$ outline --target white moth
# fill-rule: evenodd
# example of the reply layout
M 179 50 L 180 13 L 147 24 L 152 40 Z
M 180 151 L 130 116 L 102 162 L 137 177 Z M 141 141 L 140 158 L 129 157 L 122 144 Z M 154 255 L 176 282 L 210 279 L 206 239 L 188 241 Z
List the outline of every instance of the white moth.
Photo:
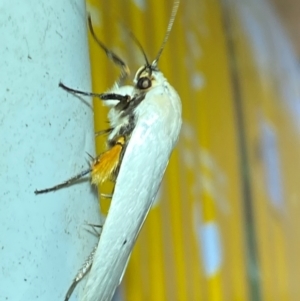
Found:
M 166 34 L 164 40 L 155 60 L 150 65 L 145 55 L 146 63 L 136 73 L 132 86 L 122 86 L 123 81 L 129 73 L 127 65 L 117 56 L 105 47 L 94 34 L 90 19 L 89 23 L 91 32 L 97 42 L 105 51 L 110 59 L 121 66 L 122 72 L 119 80 L 109 92 L 101 94 L 87 93 L 72 89 L 61 84 L 59 85 L 70 92 L 99 97 L 110 109 L 108 116 L 111 128 L 100 133 L 108 133 L 108 150 L 94 159 L 91 168 L 63 183 L 47 189 L 36 191 L 37 194 L 52 191 L 69 184 L 75 180 L 89 173 L 92 175 L 92 183 L 99 184 L 108 179 L 112 179 L 116 181 L 109 212 L 104 224 L 98 246 L 94 249 L 86 263 L 73 282 L 66 296 L 65 300 L 69 299 L 76 285 L 86 273 L 90 270 L 83 294 L 82 301 L 110 301 L 116 289 L 122 280 L 134 245 L 138 235 L 157 194 L 172 151 L 177 142 L 182 122 L 181 115 L 181 102 L 177 93 L 158 69 L 158 61 L 170 34 L 179 5 L 179 1 L 175 1 Z

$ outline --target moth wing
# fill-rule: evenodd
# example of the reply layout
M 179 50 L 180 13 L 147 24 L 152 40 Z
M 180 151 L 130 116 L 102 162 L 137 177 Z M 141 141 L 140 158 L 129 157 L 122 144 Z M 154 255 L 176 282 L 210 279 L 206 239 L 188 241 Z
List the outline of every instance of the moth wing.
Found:
M 124 156 L 117 180 L 109 212 L 105 222 L 94 260 L 84 291 L 83 301 L 110 301 L 117 287 L 121 281 L 127 265 L 131 252 L 140 230 L 155 198 L 169 160 L 170 155 L 177 140 L 181 125 L 181 106 L 179 97 L 172 87 L 169 87 L 176 98 L 171 101 L 166 93 L 148 93 L 143 101 L 137 108 L 137 122 Z

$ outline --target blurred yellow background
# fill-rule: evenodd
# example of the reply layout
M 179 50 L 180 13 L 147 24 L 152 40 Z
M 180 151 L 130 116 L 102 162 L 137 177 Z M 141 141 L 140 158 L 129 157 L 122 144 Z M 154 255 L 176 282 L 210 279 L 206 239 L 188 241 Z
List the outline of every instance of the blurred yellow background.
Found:
M 183 110 L 183 126 L 179 143 L 172 156 L 157 200 L 145 223 L 133 252 L 122 286 L 123 299 L 127 301 L 202 301 L 265 301 L 300 300 L 300 261 L 298 257 L 300 253 L 300 218 L 300 188 L 298 184 L 300 165 L 299 155 L 300 141 L 299 63 L 289 38 L 272 3 L 260 0 L 187 0 L 181 2 L 172 33 L 160 60 L 159 67 L 182 98 Z M 133 76 L 138 67 L 144 63 L 141 53 L 128 34 L 128 30 L 132 31 L 143 46 L 150 61 L 156 56 L 165 34 L 173 3 L 172 1 L 147 0 L 120 0 L 110 1 L 88 0 L 87 11 L 91 13 L 94 27 L 100 39 L 128 63 Z M 110 88 L 120 72 L 106 57 L 104 52 L 90 38 L 90 47 L 93 82 L 93 92 L 103 92 Z M 95 103 L 95 127 L 97 131 L 107 127 L 107 111 L 96 98 Z M 109 200 L 101 200 L 102 213 L 107 213 Z M 98 137 L 97 152 L 103 150 L 104 140 Z

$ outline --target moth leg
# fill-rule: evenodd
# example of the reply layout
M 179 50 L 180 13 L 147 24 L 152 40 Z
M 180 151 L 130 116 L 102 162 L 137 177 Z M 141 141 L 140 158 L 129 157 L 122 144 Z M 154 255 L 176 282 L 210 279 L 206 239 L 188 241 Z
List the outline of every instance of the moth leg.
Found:
M 102 93 L 96 93 L 86 92 L 74 89 L 69 87 L 65 85 L 61 82 L 59 83 L 59 87 L 60 87 L 68 92 L 76 94 L 85 95 L 83 96 L 97 97 L 101 98 Z
M 40 190 L 35 190 L 35 194 L 39 194 L 46 193 L 53 191 L 55 191 L 59 189 L 67 186 L 71 184 L 77 180 L 92 172 L 92 168 L 90 168 L 86 170 L 81 172 L 75 176 L 70 178 L 67 180 L 61 183 L 49 188 L 47 188 Z
M 121 156 L 124 144 L 125 144 L 125 139 L 122 135 L 110 149 L 100 155 L 94 159 L 91 168 L 81 172 L 73 177 L 63 182 L 52 187 L 47 188 L 39 190 L 35 190 L 35 194 L 39 194 L 51 192 L 67 186 L 79 179 L 90 173 L 92 177 L 92 184 L 98 185 L 101 184 L 107 180 L 112 179 L 115 171 L 118 167 L 120 163 Z
M 111 148 L 97 157 L 94 161 L 92 167 L 91 175 L 92 179 L 91 183 L 97 185 L 101 184 L 107 180 L 113 180 L 115 171 L 118 169 L 121 159 L 123 148 L 125 144 L 125 137 L 121 136 L 114 143 Z
M 71 88 L 67 86 L 60 82 L 58 86 L 70 93 L 82 95 L 92 97 L 96 97 L 101 99 L 102 100 L 117 100 L 121 102 L 126 102 L 127 104 L 130 100 L 130 96 L 128 95 L 123 95 L 115 93 L 97 93 L 87 92 Z
M 72 283 L 67 292 L 64 300 L 67 301 L 68 301 L 77 285 L 85 276 L 90 270 L 92 265 L 95 253 L 97 249 L 97 244 L 93 249 L 92 251 L 81 268 L 78 272 Z
M 88 223 L 87 225 L 92 228 L 94 232 L 92 233 L 94 234 L 96 234 L 100 239 L 102 229 L 103 227 L 103 225 L 93 224 Z M 98 230 L 95 229 L 98 228 L 100 229 L 100 233 L 99 234 Z M 92 232 L 88 230 L 86 231 L 89 231 L 91 234 Z
M 95 132 L 95 137 L 97 137 L 101 135 L 109 134 L 113 129 L 114 128 L 109 128 L 107 129 Z

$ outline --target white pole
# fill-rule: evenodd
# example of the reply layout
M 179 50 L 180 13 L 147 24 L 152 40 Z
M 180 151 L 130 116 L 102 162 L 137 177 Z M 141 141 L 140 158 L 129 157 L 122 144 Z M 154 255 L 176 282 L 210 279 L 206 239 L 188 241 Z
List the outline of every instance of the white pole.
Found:
M 0 300 L 64 300 L 65 294 L 78 270 L 98 239 L 85 230 L 84 223 L 100 224 L 99 206 L 96 191 L 92 189 L 88 180 L 57 191 L 43 195 L 35 195 L 34 190 L 52 186 L 89 167 L 87 152 L 94 156 L 93 112 L 90 106 L 91 98 L 84 101 L 66 92 L 58 87 L 59 80 L 71 87 L 87 91 L 91 91 L 87 38 L 85 4 L 83 0 L 62 1 L 28 0 L 12 0 L 1 3 L 0 26 L 0 143 L 0 296 Z M 70 300 L 78 300 L 76 291 Z

